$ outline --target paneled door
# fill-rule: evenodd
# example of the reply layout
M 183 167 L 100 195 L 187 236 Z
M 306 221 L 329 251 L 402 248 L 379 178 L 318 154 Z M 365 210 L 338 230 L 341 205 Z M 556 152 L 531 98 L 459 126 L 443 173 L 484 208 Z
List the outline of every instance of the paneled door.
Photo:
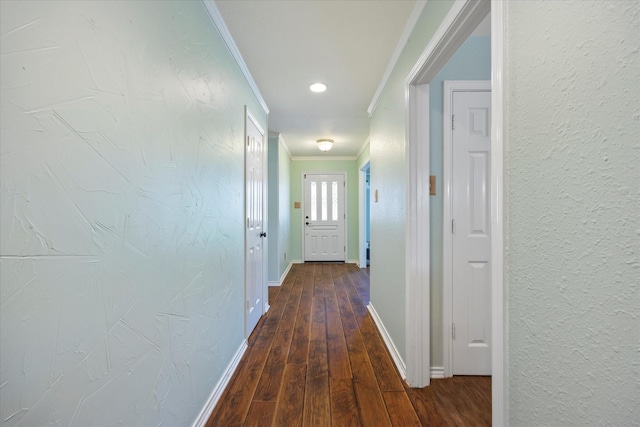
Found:
M 303 225 L 304 229 L 304 261 L 346 261 L 345 231 L 346 227 L 345 192 L 345 173 L 327 174 L 304 173 L 303 177 L 304 199 Z
M 245 338 L 250 335 L 264 311 L 266 290 L 265 289 L 264 258 L 264 240 L 266 236 L 264 220 L 264 200 L 265 190 L 264 161 L 265 149 L 264 132 L 254 118 L 247 111 L 246 118 L 245 151 L 245 195 L 246 199 L 245 208 L 245 237 L 246 241 L 245 268 Z
M 452 269 L 453 301 L 452 314 L 453 362 L 452 375 L 491 375 L 491 270 L 490 259 L 491 253 L 490 230 L 490 151 L 491 91 L 457 91 L 453 94 L 452 167 L 452 248 L 453 252 Z

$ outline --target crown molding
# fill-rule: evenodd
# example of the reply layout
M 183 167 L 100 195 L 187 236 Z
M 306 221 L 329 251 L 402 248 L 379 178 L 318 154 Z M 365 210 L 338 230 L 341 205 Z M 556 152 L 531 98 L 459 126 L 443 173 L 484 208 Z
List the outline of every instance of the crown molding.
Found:
M 227 27 L 218 9 L 213 0 L 201 0 L 212 22 L 219 32 L 225 43 L 240 69 L 252 91 L 262 108 L 265 114 L 269 114 L 269 110 L 240 52 Z
M 391 57 L 384 74 L 380 82 L 369 106 L 367 110 L 370 118 L 373 115 L 380 97 L 395 66 L 422 12 L 428 0 L 418 0 L 414 7 L 396 47 Z

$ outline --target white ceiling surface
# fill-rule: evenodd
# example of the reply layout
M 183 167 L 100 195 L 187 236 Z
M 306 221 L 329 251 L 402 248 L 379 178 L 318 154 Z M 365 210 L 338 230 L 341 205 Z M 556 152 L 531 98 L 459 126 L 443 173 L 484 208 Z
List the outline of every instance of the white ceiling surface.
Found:
M 269 131 L 280 133 L 293 157 L 320 156 L 356 156 L 367 140 L 369 133 L 369 120 L 367 110 L 409 21 L 417 1 L 395 0 L 391 1 L 365 0 L 290 0 L 280 1 L 258 0 L 216 0 L 216 5 L 269 109 Z M 335 140 L 334 148 L 326 154 L 318 150 L 315 141 L 320 138 L 331 138 Z M 308 86 L 316 80 L 328 84 L 328 90 L 320 94 L 311 93 Z

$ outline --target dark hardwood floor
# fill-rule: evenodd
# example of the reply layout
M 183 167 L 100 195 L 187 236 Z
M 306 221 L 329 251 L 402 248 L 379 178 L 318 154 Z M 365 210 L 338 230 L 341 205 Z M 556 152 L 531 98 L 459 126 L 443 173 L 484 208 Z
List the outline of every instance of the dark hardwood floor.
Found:
M 369 269 L 360 269 L 354 265 L 337 263 L 307 263 L 294 265 L 282 286 L 269 288 L 270 311 L 260 321 L 248 341 L 248 348 L 237 370 L 209 419 L 207 426 L 338 426 L 491 426 L 491 377 L 456 377 L 431 381 L 431 386 L 420 389 L 409 388 L 401 379 L 378 331 L 366 308 L 369 300 Z

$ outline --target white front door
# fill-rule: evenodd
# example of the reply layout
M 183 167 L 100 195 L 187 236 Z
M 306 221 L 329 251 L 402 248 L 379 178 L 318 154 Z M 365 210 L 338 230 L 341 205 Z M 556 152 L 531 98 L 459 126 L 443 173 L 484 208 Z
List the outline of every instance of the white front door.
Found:
M 304 234 L 304 247 L 305 261 L 346 261 L 345 230 L 346 215 L 345 206 L 345 174 L 315 174 L 307 173 L 303 175 L 304 187 L 304 216 L 303 220 Z
M 491 91 L 453 91 L 452 172 L 452 240 L 453 260 L 452 264 L 453 304 L 452 312 L 453 364 L 452 371 L 454 375 L 491 375 L 491 272 L 490 257 L 491 253 L 490 230 L 490 151 Z
M 265 149 L 264 132 L 253 117 L 247 112 L 246 119 L 245 160 L 245 184 L 246 188 L 245 225 L 246 250 L 245 269 L 245 336 L 248 337 L 255 327 L 264 310 L 265 286 L 264 263 L 264 250 L 263 240 L 266 236 L 264 222 L 264 155 Z

